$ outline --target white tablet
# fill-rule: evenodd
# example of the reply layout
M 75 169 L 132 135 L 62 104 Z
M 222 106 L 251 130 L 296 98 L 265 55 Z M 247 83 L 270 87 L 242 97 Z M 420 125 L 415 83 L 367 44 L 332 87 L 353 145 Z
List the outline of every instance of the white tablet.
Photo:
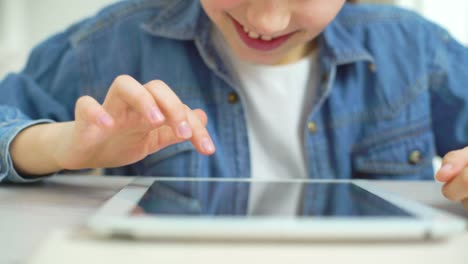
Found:
M 269 240 L 281 241 L 294 240 L 340 241 L 347 240 L 405 240 L 440 239 L 456 233 L 464 232 L 466 228 L 465 220 L 382 191 L 374 187 L 370 181 L 329 181 L 317 180 L 265 181 L 253 180 L 146 178 L 137 178 L 113 197 L 89 220 L 88 227 L 98 235 L 140 239 L 176 239 Z M 252 210 L 248 195 L 236 193 L 247 190 L 274 190 L 277 195 L 269 195 L 269 200 L 265 202 L 266 210 Z M 274 199 L 292 188 L 300 191 L 294 210 L 275 210 L 275 205 L 285 207 L 282 198 Z M 263 206 L 257 200 L 255 206 Z

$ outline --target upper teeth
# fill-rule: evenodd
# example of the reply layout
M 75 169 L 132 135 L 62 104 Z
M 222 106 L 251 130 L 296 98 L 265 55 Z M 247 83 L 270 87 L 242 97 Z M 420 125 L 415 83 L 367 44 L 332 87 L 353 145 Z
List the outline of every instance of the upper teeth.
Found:
M 260 35 L 259 33 L 249 30 L 245 25 L 243 28 L 246 33 L 247 33 L 250 38 L 255 39 L 259 39 L 259 38 L 265 41 L 271 41 L 273 38 L 270 36 Z

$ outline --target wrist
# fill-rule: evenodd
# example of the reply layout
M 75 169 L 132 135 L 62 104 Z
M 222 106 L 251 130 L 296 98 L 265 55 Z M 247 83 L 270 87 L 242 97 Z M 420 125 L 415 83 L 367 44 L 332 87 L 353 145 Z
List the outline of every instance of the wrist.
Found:
M 62 130 L 63 123 L 51 123 L 47 124 L 41 124 L 32 126 L 25 129 L 18 134 L 11 144 L 10 151 L 14 166 L 17 172 L 21 174 L 30 176 L 51 174 L 59 171 L 63 169 L 59 164 L 59 160 L 56 158 L 55 151 L 60 144 L 60 130 Z

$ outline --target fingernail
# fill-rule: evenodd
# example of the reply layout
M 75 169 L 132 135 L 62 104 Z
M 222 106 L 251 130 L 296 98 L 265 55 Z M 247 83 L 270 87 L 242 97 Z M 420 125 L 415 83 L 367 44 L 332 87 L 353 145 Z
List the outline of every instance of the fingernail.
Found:
M 453 165 L 448 163 L 445 164 L 441 167 L 439 171 L 442 172 L 446 173 L 450 172 L 453 168 Z
M 211 140 L 207 138 L 203 138 L 202 141 L 201 148 L 202 146 L 203 151 L 208 152 L 206 153 L 210 153 L 214 152 L 214 145 Z
M 109 115 L 105 114 L 103 114 L 99 117 L 99 121 L 102 125 L 107 126 L 111 126 L 112 124 L 112 119 Z
M 158 108 L 154 107 L 152 109 L 151 107 L 150 113 L 151 119 L 156 123 L 160 123 L 164 121 L 165 119 L 164 115 L 161 112 Z
M 178 131 L 178 136 L 185 139 L 188 139 L 192 137 L 192 131 L 189 125 L 186 121 L 184 121 L 180 123 L 177 129 Z

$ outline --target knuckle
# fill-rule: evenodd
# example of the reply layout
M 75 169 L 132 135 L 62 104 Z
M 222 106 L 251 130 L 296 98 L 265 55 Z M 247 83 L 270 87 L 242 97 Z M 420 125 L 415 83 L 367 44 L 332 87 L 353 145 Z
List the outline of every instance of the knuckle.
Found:
M 117 78 L 113 86 L 113 90 L 114 88 L 116 93 L 117 94 L 122 97 L 124 97 L 131 100 L 135 100 L 138 97 L 143 95 L 143 91 L 140 87 L 139 83 L 137 82 L 131 77 L 127 75 L 122 75 L 118 77 Z
M 146 85 L 147 89 L 148 89 L 158 98 L 165 98 L 163 99 L 168 100 L 172 103 L 176 102 L 180 103 L 181 102 L 179 98 L 176 94 L 167 84 L 160 80 L 153 80 Z
M 202 110 L 200 111 L 201 121 L 204 125 L 206 125 L 208 121 L 208 117 L 206 113 Z
M 200 138 L 210 138 L 208 131 L 203 127 L 197 127 L 194 132 L 195 135 Z
M 81 97 L 77 99 L 76 103 L 76 107 L 85 107 L 91 103 L 93 102 L 93 98 L 89 96 L 81 96 Z
M 203 121 L 196 112 L 189 110 L 188 112 L 187 110 L 187 115 L 190 120 L 194 125 L 194 126 L 201 127 L 205 128 Z
M 89 96 L 82 96 L 78 98 L 77 103 L 78 104 L 82 104 L 87 102 L 88 100 L 89 102 Z
M 125 83 L 134 79 L 129 75 L 123 74 L 124 75 L 120 75 L 115 78 L 114 83 L 119 84 Z
M 126 87 L 134 85 L 136 83 L 138 83 L 134 78 L 129 75 L 119 75 L 114 81 L 112 87 L 114 87 L 120 90 L 124 90 Z
M 98 111 L 97 105 L 94 104 L 94 100 L 92 97 L 88 96 L 83 96 L 79 98 L 78 97 L 75 108 L 76 111 L 86 115 L 89 116 L 91 116 L 97 113 Z
M 204 127 L 197 123 L 193 123 L 192 121 L 191 126 L 194 132 L 194 135 L 200 136 L 198 137 L 204 136 L 208 133 L 207 132 Z
M 155 89 L 168 88 L 167 84 L 161 80 L 154 80 L 150 81 L 147 85 L 150 89 Z
M 200 109 L 194 109 L 196 110 L 192 110 L 188 113 L 191 113 L 195 119 L 201 123 L 201 125 L 206 126 L 206 125 L 208 121 L 208 117 L 204 111 Z
M 180 122 L 186 120 L 187 118 L 186 112 L 183 106 L 179 104 L 173 104 L 175 105 L 170 105 L 168 111 L 169 111 L 172 118 L 175 122 Z

